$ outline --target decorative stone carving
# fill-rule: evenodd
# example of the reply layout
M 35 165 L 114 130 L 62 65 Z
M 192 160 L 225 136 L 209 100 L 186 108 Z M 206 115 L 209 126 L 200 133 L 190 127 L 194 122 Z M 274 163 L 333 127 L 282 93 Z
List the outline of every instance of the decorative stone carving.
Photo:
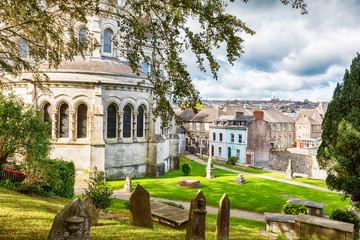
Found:
M 243 176 L 244 175 L 239 174 L 235 181 L 234 182 L 238 184 L 243 184 L 247 183 Z
M 209 156 L 207 165 L 206 170 L 206 177 L 207 179 L 211 179 L 214 178 L 214 173 L 215 169 L 213 163 L 213 162 L 210 156 Z
M 99 215 L 99 211 L 98 211 L 93 203 L 93 200 L 88 196 L 86 196 L 83 200 L 83 202 L 91 218 L 91 226 L 93 226 L 97 224 L 98 223 Z
M 153 224 L 151 212 L 150 201 L 150 197 L 149 193 L 140 185 L 138 183 L 134 190 L 131 194 L 129 199 L 130 217 L 130 223 L 133 225 L 141 226 L 142 227 L 153 228 Z
M 227 240 L 229 239 L 229 235 L 230 215 L 230 201 L 227 194 L 225 192 L 220 201 L 219 206 L 217 221 L 215 237 L 215 239 L 220 240 Z
M 285 178 L 292 179 L 294 178 L 292 168 L 292 161 L 293 160 L 289 159 L 288 167 L 286 171 L 286 175 Z
M 202 191 L 200 189 L 197 194 L 192 198 L 190 210 L 188 223 L 186 231 L 186 240 L 205 240 L 205 233 L 206 213 L 207 213 L 206 208 L 206 200 L 204 195 Z
M 128 192 L 128 193 L 132 192 L 132 184 L 131 175 L 127 175 L 126 178 L 123 190 L 124 192 Z
M 68 205 L 58 214 L 56 216 L 53 223 L 52 227 L 48 236 L 48 240 L 85 240 L 89 239 L 90 233 L 90 225 L 91 219 L 89 213 L 88 213 L 84 204 L 79 197 L 75 199 Z

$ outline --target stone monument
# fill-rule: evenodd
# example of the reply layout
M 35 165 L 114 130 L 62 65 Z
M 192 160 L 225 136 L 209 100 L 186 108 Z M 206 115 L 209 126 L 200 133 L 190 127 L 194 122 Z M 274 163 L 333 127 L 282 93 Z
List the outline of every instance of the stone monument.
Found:
M 213 163 L 213 162 L 210 156 L 209 156 L 207 165 L 206 170 L 206 177 L 207 179 L 211 179 L 214 178 L 214 173 L 215 169 Z
M 191 203 L 189 214 L 189 218 L 186 231 L 186 240 L 205 240 L 205 231 L 206 215 L 207 211 L 206 210 L 206 200 L 204 195 L 202 191 L 200 189 L 197 194 L 192 198 Z
M 48 236 L 48 240 L 88 240 L 90 235 L 91 219 L 89 214 L 86 209 L 86 207 L 79 197 L 77 197 L 58 214 L 55 217 L 52 227 Z
M 134 190 L 131 194 L 129 199 L 130 217 L 130 223 L 133 225 L 149 228 L 153 228 L 153 223 L 150 204 L 150 197 L 149 193 L 140 185 L 138 183 Z
M 99 215 L 99 211 L 98 211 L 93 203 L 93 200 L 88 196 L 86 196 L 83 200 L 84 206 L 85 204 L 86 209 L 89 214 L 91 218 L 91 226 L 93 226 L 97 224 L 98 223 Z
M 289 159 L 288 166 L 286 172 L 286 174 L 285 178 L 292 179 L 294 178 L 292 168 L 292 161 L 293 160 Z
M 229 239 L 229 235 L 230 215 L 230 201 L 227 194 L 225 192 L 220 201 L 219 206 L 217 221 L 215 237 L 216 240 L 227 240 Z
M 238 184 L 243 184 L 247 183 L 243 176 L 244 175 L 239 174 L 235 181 L 234 182 Z
M 123 192 L 131 193 L 132 191 L 132 184 L 131 175 L 127 175 L 126 178 L 123 190 Z

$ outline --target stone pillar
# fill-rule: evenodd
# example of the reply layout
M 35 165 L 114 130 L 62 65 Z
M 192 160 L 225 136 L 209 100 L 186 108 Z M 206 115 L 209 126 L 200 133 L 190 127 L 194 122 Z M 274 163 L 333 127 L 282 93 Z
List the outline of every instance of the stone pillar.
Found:
M 206 170 L 206 177 L 207 179 L 211 179 L 214 178 L 214 170 L 215 170 L 211 156 L 209 156 L 207 165 Z
M 51 111 L 52 115 L 52 129 L 51 133 L 52 135 L 52 139 L 56 139 L 58 138 L 57 133 L 58 126 L 57 128 L 58 119 L 57 116 L 58 118 L 58 111 L 55 109 Z
M 200 189 L 197 194 L 192 198 L 190 210 L 189 214 L 189 218 L 186 231 L 186 240 L 205 240 L 205 234 L 206 212 L 207 214 L 206 207 L 206 200 L 204 195 L 202 191 Z
M 145 113 L 145 127 L 144 125 L 145 129 L 145 139 L 148 139 L 149 137 L 149 114 L 147 113 Z
M 230 215 L 230 201 L 227 194 L 225 193 L 224 193 L 220 201 L 219 206 L 217 221 L 215 237 L 216 240 L 227 240 L 229 239 L 229 235 Z
M 70 141 L 75 141 L 76 135 L 76 111 L 74 110 L 70 110 L 69 113 L 70 117 L 69 122 L 69 137 Z
M 133 133 L 132 137 L 134 142 L 137 141 L 137 117 L 138 113 L 139 112 L 135 111 L 133 113 L 133 125 L 132 129 Z
M 288 166 L 286 171 L 286 175 L 285 178 L 291 179 L 295 178 L 293 176 L 292 165 L 292 161 L 293 160 L 289 159 Z

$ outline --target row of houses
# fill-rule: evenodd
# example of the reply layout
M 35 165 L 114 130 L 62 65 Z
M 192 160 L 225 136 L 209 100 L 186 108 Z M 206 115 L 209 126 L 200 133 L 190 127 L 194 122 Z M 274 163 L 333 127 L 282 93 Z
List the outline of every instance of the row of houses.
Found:
M 237 157 L 238 162 L 262 166 L 267 166 L 270 156 L 270 151 L 283 150 L 291 147 L 304 148 L 310 148 L 317 147 L 321 141 L 321 125 L 323 117 L 323 112 L 316 109 L 300 111 L 296 118 L 294 119 L 275 109 L 267 109 L 240 107 L 225 107 L 222 109 L 199 109 L 196 114 L 190 109 L 184 111 L 176 110 L 178 115 L 184 120 L 184 126 L 190 134 L 184 138 L 183 144 L 189 152 L 209 155 L 219 160 L 226 160 L 232 156 Z

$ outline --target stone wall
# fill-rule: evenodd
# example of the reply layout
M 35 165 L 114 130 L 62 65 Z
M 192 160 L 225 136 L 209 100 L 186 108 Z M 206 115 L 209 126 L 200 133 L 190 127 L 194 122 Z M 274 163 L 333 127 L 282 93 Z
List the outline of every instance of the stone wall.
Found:
M 317 164 L 316 156 L 307 155 L 291 153 L 286 151 L 282 152 L 283 151 L 275 151 L 270 153 L 269 168 L 273 170 L 286 171 L 290 158 L 292 161 L 292 168 L 294 173 L 298 173 L 307 175 L 312 178 L 324 180 L 326 179 L 326 171 L 319 169 L 318 162 Z

